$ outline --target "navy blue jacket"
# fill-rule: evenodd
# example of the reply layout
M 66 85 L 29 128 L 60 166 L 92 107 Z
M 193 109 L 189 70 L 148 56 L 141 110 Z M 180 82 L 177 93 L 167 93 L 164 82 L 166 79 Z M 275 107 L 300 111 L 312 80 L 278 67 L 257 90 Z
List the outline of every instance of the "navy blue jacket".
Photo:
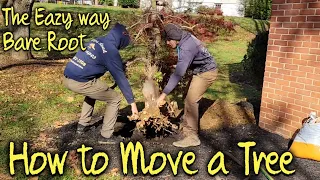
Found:
M 119 53 L 119 50 L 129 45 L 130 38 L 126 29 L 123 25 L 117 23 L 110 31 L 106 36 L 99 37 L 90 41 L 86 46 L 86 51 L 79 50 L 70 62 L 67 63 L 64 73 L 65 76 L 76 81 L 81 82 L 87 82 L 93 79 L 97 79 L 104 75 L 108 71 L 109 71 L 125 97 L 128 103 L 130 104 L 134 102 L 134 97 L 129 83 L 125 75 L 124 69 L 121 57 Z

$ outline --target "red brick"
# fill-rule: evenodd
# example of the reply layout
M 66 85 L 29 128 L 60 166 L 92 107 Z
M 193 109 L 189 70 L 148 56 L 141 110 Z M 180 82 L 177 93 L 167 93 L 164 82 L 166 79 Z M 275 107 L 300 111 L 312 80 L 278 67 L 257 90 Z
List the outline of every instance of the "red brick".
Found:
M 298 23 L 298 28 L 313 28 L 314 27 L 314 23 Z
M 306 66 L 308 65 L 308 61 L 306 60 L 297 59 L 293 59 L 293 64 L 301 65 Z
M 314 22 L 319 22 L 320 20 L 320 16 L 308 16 L 307 19 L 307 21 Z
M 274 44 L 274 40 L 268 40 L 268 45 L 273 45 Z
M 311 108 L 307 107 L 302 107 L 301 113 L 302 112 L 306 114 L 302 117 L 308 117 L 309 113 L 313 111 Z
M 315 9 L 303 9 L 301 10 L 300 11 L 300 15 L 315 15 Z
M 296 77 L 289 75 L 284 75 L 283 78 L 283 80 L 296 82 Z
M 301 54 L 295 53 L 287 53 L 286 56 L 287 58 L 300 59 L 301 59 Z
M 313 72 L 315 68 L 313 67 L 303 66 L 299 66 L 299 71 L 305 72 L 309 72 L 312 73 Z
M 299 89 L 296 89 L 296 93 L 302 95 L 306 96 L 310 96 L 311 95 L 311 91 Z
M 320 3 L 309 3 L 308 6 L 308 8 L 320 8 Z
M 276 127 L 269 124 L 265 124 L 266 131 L 267 130 L 271 132 L 274 132 L 276 129 Z
M 301 128 L 302 124 L 301 120 L 299 119 L 297 122 L 293 121 L 292 122 L 292 126 L 299 128 Z
M 309 107 L 310 103 L 308 102 L 303 101 L 299 100 L 295 100 L 295 104 L 299 106 L 305 107 Z M 297 111 L 302 111 L 300 110 L 299 110 Z
M 274 89 L 277 90 L 281 90 L 281 88 L 278 84 L 270 83 L 269 82 L 269 87 Z M 277 80 L 277 79 L 276 78 L 276 80 Z
M 307 78 L 316 79 L 320 79 L 320 75 L 311 73 L 307 73 Z
M 280 22 L 281 23 L 275 22 L 271 24 L 271 28 L 282 28 L 282 23 Z
M 320 105 L 315 104 L 311 104 L 310 107 L 312 109 L 314 110 L 312 111 L 319 111 L 320 109 Z
M 285 2 L 290 3 L 300 3 L 302 1 L 300 0 L 288 0 Z
M 280 107 L 273 104 L 267 104 L 267 108 L 271 108 L 270 109 L 279 111 L 280 109 Z
M 274 43 L 274 45 L 287 46 L 288 42 L 289 41 L 275 40 Z
M 288 97 L 291 98 L 295 99 L 302 100 L 302 95 L 301 95 L 294 93 L 288 93 Z
M 272 5 L 272 8 L 270 9 L 274 10 L 278 10 L 279 6 L 280 5 Z
M 287 115 L 285 116 L 286 118 L 291 120 L 292 121 L 298 121 L 299 119 L 300 118 L 294 115 L 285 114 Z
M 311 97 L 303 96 L 303 101 L 315 104 L 317 104 L 319 99 Z
M 305 16 L 294 16 L 291 18 L 291 22 L 305 22 L 307 19 L 307 17 Z
M 272 83 L 275 83 L 275 79 L 273 78 L 268 77 L 264 77 L 264 81 Z
M 304 35 L 319 35 L 320 30 L 319 32 L 319 30 L 311 30 L 308 29 L 304 30 Z M 320 19 L 319 18 L 319 20 L 320 20 Z
M 320 96 L 320 92 L 311 92 L 311 96 L 315 98 L 318 98 L 319 100 Z
M 310 49 L 310 54 L 318 54 L 316 55 L 320 54 L 320 49 Z
M 300 111 L 302 110 L 300 109 L 302 109 L 300 105 L 292 104 L 288 104 L 287 107 L 289 109 Z
M 301 0 L 302 4 L 304 2 L 317 2 L 317 0 Z
M 279 4 L 279 9 L 292 9 L 293 5 L 291 4 L 281 4 L 280 6 Z
M 286 124 L 285 127 L 285 129 L 291 132 L 295 132 L 298 128 L 293 126 L 290 125 L 292 124 Z
M 307 63 L 308 66 L 316 67 L 316 68 L 320 67 L 320 62 L 316 61 L 308 61 L 308 65 Z M 317 71 L 316 72 L 317 74 Z
M 320 36 L 312 36 L 311 39 L 312 42 L 320 42 Z
M 286 16 L 295 15 L 299 15 L 299 10 L 293 9 L 291 10 L 285 10 L 285 14 Z
M 264 91 L 268 93 L 274 94 L 275 92 L 276 91 L 272 88 L 268 88 L 267 87 L 263 88 L 263 92 Z
M 303 47 L 314 48 L 318 48 L 319 47 L 319 43 L 313 42 L 303 42 Z
M 268 63 L 269 61 L 274 62 L 279 62 L 279 58 L 277 57 L 268 56 L 267 59 Z
M 302 89 L 306 86 L 304 84 L 295 82 L 290 82 L 290 87 L 293 87 Z
M 311 79 L 303 78 L 298 77 L 297 80 L 298 83 L 308 84 L 312 83 L 312 80 Z
M 305 113 L 300 111 L 293 111 L 293 115 L 298 117 L 303 118 L 305 117 Z M 305 103 L 308 104 L 309 107 L 309 103 Z
M 281 25 L 285 28 L 297 28 L 298 27 L 298 23 L 282 23 Z
M 302 60 L 311 60 L 316 61 L 317 56 L 315 55 L 306 54 L 302 54 L 301 57 Z
M 309 53 L 309 48 L 296 48 L 295 47 L 294 52 L 299 53 Z
M 294 99 L 286 97 L 283 97 L 280 99 L 284 102 L 294 104 Z M 285 113 L 289 113 L 293 110 L 286 109 L 281 111 L 284 111 Z
M 281 40 L 296 40 L 296 35 L 281 35 Z
M 288 46 L 301 47 L 302 46 L 302 42 L 296 41 L 288 41 Z
M 280 52 L 273 52 L 273 56 L 280 57 L 286 57 L 286 53 Z
M 267 51 L 267 56 L 273 56 L 273 51 Z
M 273 16 L 270 18 L 270 22 L 276 22 L 277 21 L 277 17 Z
M 289 92 L 293 92 L 294 93 L 295 92 L 295 88 L 288 86 L 282 86 L 281 90 L 282 89 L 284 91 Z
M 273 113 L 280 117 L 281 120 L 281 117 L 285 117 L 285 113 L 281 111 L 275 111 L 277 110 L 273 111 Z M 287 123 L 286 122 L 279 120 L 283 123 Z M 291 123 L 291 122 L 290 121 L 290 123 Z
M 281 50 L 280 49 L 280 46 L 276 46 L 272 45 L 271 47 L 269 44 L 268 49 L 268 50 L 277 51 Z
M 283 91 L 280 89 L 276 89 L 275 92 L 275 94 L 282 96 L 288 97 L 287 96 L 288 92 L 284 91 Z M 282 99 L 280 98 L 282 97 L 278 98 L 278 100 Z M 280 105 L 279 104 L 279 106 L 280 106 Z
M 317 56 L 317 61 L 320 61 L 320 55 Z
M 277 17 L 276 21 L 279 22 L 290 22 L 291 17 Z
M 280 39 L 281 37 L 281 35 L 275 34 L 269 34 L 269 39 Z
M 314 23 L 314 28 L 320 28 L 320 23 Z
M 286 11 L 283 10 L 273 10 L 272 12 L 272 16 L 284 16 L 284 12 Z
M 281 47 L 280 50 L 282 52 L 293 52 L 294 48 L 295 47 Z
M 305 41 L 310 42 L 311 36 L 305 35 L 297 35 L 296 37 L 296 41 Z
M 315 91 L 316 92 L 320 92 L 320 86 L 315 86 L 306 84 L 305 87 L 306 90 Z
M 277 68 L 271 67 L 265 67 L 265 71 L 270 72 L 277 72 Z
M 283 4 L 287 1 L 285 0 L 273 0 L 272 3 L 275 4 Z
M 312 84 L 315 86 L 320 86 L 320 81 L 314 80 Z
M 279 58 L 279 62 L 282 63 L 292 64 L 293 60 L 291 59 L 283 58 Z
M 289 29 L 285 29 L 277 28 L 275 32 L 275 33 L 280 34 L 288 34 L 289 33 Z
M 289 34 L 302 35 L 303 35 L 304 31 L 303 29 L 290 29 L 289 32 Z
M 292 76 L 299 77 L 306 77 L 307 75 L 307 73 L 305 72 L 296 71 L 292 71 L 291 74 Z
M 293 4 L 293 9 L 306 9 L 308 4 L 306 3 L 302 3 L 298 4 Z
M 289 82 L 284 80 L 278 79 L 276 79 L 276 84 L 278 85 L 285 86 L 289 86 Z M 281 87 L 280 88 L 281 90 Z
M 261 111 L 265 112 L 266 113 L 273 113 L 272 109 L 264 107 L 261 107 Z
M 316 11 L 316 15 L 320 15 L 320 9 L 317 9 Z
M 279 69 L 276 71 L 280 74 L 286 75 L 290 75 L 291 73 L 291 71 L 289 70 Z
M 272 62 L 272 67 L 281 68 L 285 67 L 284 66 L 284 64 L 276 62 Z
M 298 70 L 298 65 L 290 64 L 285 64 L 285 69 L 294 70 Z

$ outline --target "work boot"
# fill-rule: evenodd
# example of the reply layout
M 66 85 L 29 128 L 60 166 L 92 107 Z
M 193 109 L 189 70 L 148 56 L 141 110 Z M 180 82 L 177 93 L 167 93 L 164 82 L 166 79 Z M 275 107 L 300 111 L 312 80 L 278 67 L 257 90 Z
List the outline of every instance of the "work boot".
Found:
M 75 132 L 79 135 L 82 135 L 83 134 L 91 128 L 88 126 L 84 126 L 80 124 L 78 124 L 77 127 L 77 131 Z
M 118 143 L 123 142 L 125 138 L 124 138 L 117 136 L 112 135 L 110 138 L 106 138 L 104 137 L 100 134 L 98 139 L 98 143 L 101 144 L 120 144 Z
M 196 135 L 189 135 L 187 136 L 183 139 L 179 141 L 174 142 L 173 145 L 177 147 L 184 147 L 199 146 L 201 143 L 199 137 Z

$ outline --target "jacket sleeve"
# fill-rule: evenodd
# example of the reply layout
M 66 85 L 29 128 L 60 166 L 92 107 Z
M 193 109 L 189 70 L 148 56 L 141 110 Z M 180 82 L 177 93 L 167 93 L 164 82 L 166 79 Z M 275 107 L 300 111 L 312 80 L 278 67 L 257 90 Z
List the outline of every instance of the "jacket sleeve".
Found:
M 116 51 L 110 52 L 110 50 L 107 54 L 109 56 L 107 60 L 103 59 L 104 63 L 114 79 L 116 83 L 119 87 L 125 98 L 129 105 L 130 104 L 134 102 L 134 96 L 130 85 L 126 77 L 123 66 L 121 57 L 118 51 L 114 52 Z
M 169 94 L 177 85 L 181 79 L 185 74 L 188 68 L 192 62 L 195 56 L 195 50 L 178 50 L 178 60 L 176 68 L 174 73 L 171 75 L 167 85 L 166 86 L 163 91 L 165 94 Z

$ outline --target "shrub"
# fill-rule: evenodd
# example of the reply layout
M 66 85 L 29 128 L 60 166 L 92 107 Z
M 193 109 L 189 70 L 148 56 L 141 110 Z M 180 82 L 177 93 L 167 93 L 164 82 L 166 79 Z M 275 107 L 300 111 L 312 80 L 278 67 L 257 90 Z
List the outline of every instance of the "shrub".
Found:
M 113 6 L 113 0 L 99 0 L 99 4 L 101 4 L 109 6 Z
M 257 84 L 262 86 L 264 74 L 265 68 L 265 64 L 267 51 L 268 41 L 268 37 L 269 31 L 265 31 L 265 32 L 258 33 L 248 46 L 247 53 L 244 57 L 242 64 L 244 68 L 244 70 L 245 76 L 249 77 L 256 81 Z
M 134 8 L 135 8 L 139 7 L 139 0 L 119 0 L 119 5 L 120 5 L 125 8 L 129 7 Z
M 217 8 L 211 8 L 207 6 L 199 6 L 196 10 L 196 11 L 198 14 L 211 15 L 215 15 L 222 16 L 223 14 L 222 10 Z

